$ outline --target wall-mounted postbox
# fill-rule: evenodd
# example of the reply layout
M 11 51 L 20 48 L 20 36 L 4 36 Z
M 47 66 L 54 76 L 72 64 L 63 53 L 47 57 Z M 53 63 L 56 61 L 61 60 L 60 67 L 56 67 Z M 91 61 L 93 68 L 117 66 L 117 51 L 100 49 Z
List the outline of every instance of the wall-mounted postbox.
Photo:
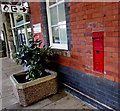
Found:
M 104 38 L 103 40 L 104 36 L 104 32 L 94 32 L 92 33 L 93 45 L 93 59 L 94 71 L 95 71 L 99 72 L 104 73 Z

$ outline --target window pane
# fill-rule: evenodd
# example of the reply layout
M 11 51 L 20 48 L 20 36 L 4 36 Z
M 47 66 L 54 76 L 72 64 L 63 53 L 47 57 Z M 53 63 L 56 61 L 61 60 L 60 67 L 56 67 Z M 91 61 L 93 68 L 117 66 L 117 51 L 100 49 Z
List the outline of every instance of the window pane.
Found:
M 28 40 L 31 36 L 32 34 L 31 26 L 29 25 L 27 25 L 27 34 L 28 38 L 27 36 Z
M 24 22 L 22 14 L 16 14 L 16 26 L 24 24 Z
M 28 2 L 26 2 L 22 4 L 24 5 L 22 6 L 28 7 L 29 7 L 29 6 Z
M 60 43 L 63 44 L 67 44 L 67 36 L 66 29 L 66 25 L 61 25 L 60 27 L 59 25 L 60 33 Z
M 60 43 L 59 36 L 59 28 L 57 27 L 53 27 L 52 30 L 53 42 L 54 43 Z
M 29 13 L 26 13 L 25 16 L 25 22 L 30 22 L 30 17 Z
M 51 25 L 56 25 L 58 23 L 57 14 L 57 7 L 56 6 L 50 9 L 51 17 Z
M 0 40 L 4 40 L 4 35 L 2 30 L 1 32 L 0 35 L 1 33 Z
M 65 12 L 64 3 L 63 3 L 59 5 L 58 4 L 59 17 L 59 22 L 65 21 Z
M 17 47 L 21 47 L 26 44 L 25 34 L 25 30 L 24 27 L 21 27 L 15 30 L 18 32 L 16 33 L 17 35 L 17 39 L 15 40 L 17 40 L 16 44 L 17 42 Z
M 63 0 L 57 0 L 57 2 L 61 1 Z
M 12 15 L 12 19 L 13 27 L 15 27 L 14 15 L 13 13 Z
M 54 2 L 49 2 L 49 4 L 50 6 L 56 3 L 57 2 L 52 1 Z

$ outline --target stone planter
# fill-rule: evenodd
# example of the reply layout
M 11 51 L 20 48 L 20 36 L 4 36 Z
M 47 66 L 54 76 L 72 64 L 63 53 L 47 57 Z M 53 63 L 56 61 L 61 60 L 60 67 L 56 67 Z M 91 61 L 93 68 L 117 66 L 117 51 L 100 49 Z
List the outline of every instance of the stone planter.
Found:
M 37 101 L 50 95 L 58 93 L 57 92 L 58 87 L 57 84 L 57 73 L 53 71 L 47 70 L 45 71 L 50 73 L 50 75 L 40 78 L 39 78 L 35 80 L 24 83 L 18 83 L 18 82 L 15 77 L 15 75 L 23 75 L 26 73 L 24 72 L 23 72 L 16 74 L 11 75 L 10 78 L 13 84 L 13 91 L 18 100 L 21 105 L 26 106 L 27 106 L 32 103 Z

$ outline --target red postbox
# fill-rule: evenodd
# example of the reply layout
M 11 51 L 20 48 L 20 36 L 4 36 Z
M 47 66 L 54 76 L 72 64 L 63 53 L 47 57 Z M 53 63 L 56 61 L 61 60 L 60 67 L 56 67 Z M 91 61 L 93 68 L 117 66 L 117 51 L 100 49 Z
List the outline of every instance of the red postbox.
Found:
M 93 32 L 92 36 L 93 42 L 93 59 L 94 71 L 95 71 L 99 72 L 104 73 L 104 39 L 103 41 L 104 36 L 104 32 Z

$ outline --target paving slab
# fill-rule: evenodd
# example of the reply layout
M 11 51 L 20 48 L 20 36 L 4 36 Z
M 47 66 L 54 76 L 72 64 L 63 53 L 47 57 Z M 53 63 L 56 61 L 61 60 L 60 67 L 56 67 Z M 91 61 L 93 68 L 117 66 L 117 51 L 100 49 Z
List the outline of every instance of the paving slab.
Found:
M 38 103 L 33 103 L 33 104 L 26 107 L 22 106 L 18 103 L 12 105 L 8 107 L 5 108 L 7 109 L 27 109 L 25 110 L 30 109 L 40 109 L 44 106 L 49 105 L 47 104 L 53 103 L 48 99 L 44 99 L 37 102 Z
M 2 72 L 1 77 L 0 75 L 0 80 L 4 80 L 9 78 L 8 77 L 7 74 Z
M 3 97 L 8 96 L 13 94 L 12 85 L 12 84 L 9 78 L 8 78 L 2 81 L 2 90 L 0 90 L 1 96 Z
M 9 96 L 13 94 L 12 86 L 5 88 L 2 89 L 2 92 L 0 92 L 1 93 L 1 97 L 4 97 Z
M 2 98 L 2 108 L 5 108 L 12 105 L 16 103 L 18 103 L 18 102 L 14 95 L 13 94 Z
M 14 111 L 14 109 L 18 110 L 23 109 L 25 108 L 18 103 L 14 103 L 16 104 L 11 105 L 5 108 L 8 110 L 13 109 Z
M 9 67 L 3 68 L 3 72 L 5 69 L 6 71 L 12 69 L 22 67 L 20 68 L 24 68 L 21 66 L 13 63 L 9 65 L 7 66 Z M 7 62 L 7 64 L 8 64 L 8 63 Z
M 2 110 L 2 99 L 0 97 L 0 111 Z
M 79 106 L 79 109 L 83 109 L 82 105 L 83 106 L 84 105 L 81 101 L 80 103 L 80 100 L 70 95 L 67 96 L 51 104 L 44 107 L 42 108 L 45 109 L 78 109 Z M 86 105 L 86 107 L 84 107 L 84 108 L 91 109 L 90 107 Z
M 43 99 L 38 102 L 29 106 L 24 108 L 25 109 L 42 109 L 42 107 L 46 106 L 52 103 L 53 102 L 48 99 Z
M 7 70 L 3 71 L 4 74 L 5 72 L 7 76 L 10 77 L 11 74 L 12 76 L 12 74 L 20 72 L 24 70 L 23 67 L 21 67 L 15 66 L 17 67 L 13 67 Z
M 53 102 L 55 102 L 67 96 L 68 94 L 63 91 L 64 90 L 60 90 L 56 93 L 58 94 L 53 95 L 48 97 L 50 101 L 51 100 Z

